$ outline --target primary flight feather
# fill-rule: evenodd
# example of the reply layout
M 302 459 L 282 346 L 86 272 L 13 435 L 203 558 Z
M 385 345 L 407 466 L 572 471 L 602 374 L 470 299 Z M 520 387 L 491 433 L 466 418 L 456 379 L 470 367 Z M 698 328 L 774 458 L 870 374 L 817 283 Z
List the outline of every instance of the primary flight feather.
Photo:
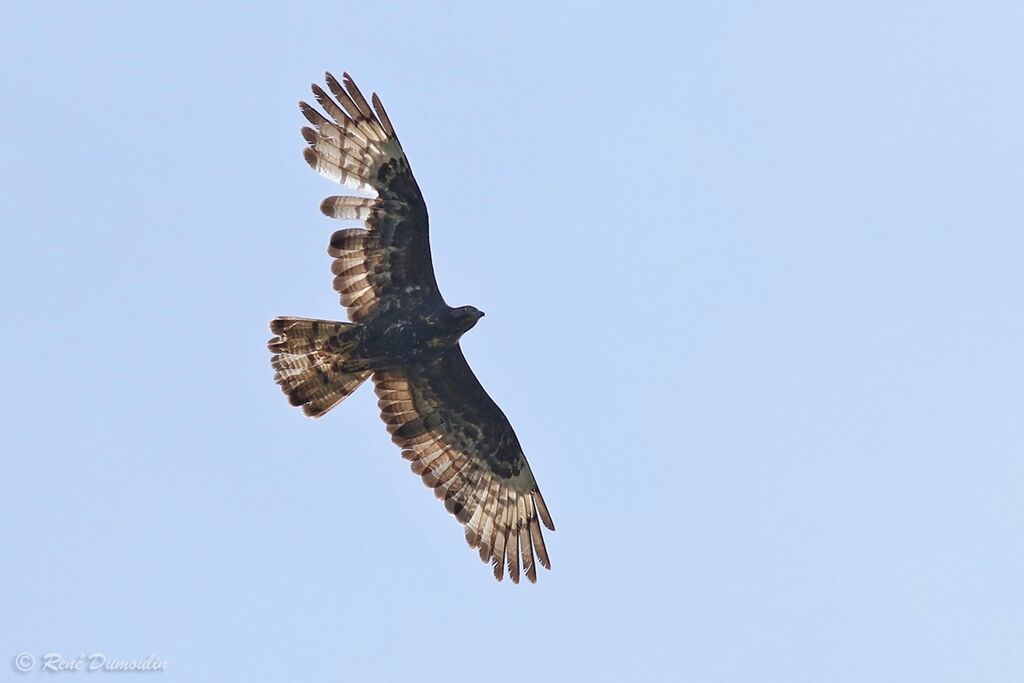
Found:
M 341 84 L 328 72 L 326 82 L 329 93 L 314 83 L 311 91 L 327 116 L 303 101 L 299 108 L 312 127 L 303 127 L 305 161 L 322 176 L 374 197 L 332 196 L 322 201 L 321 210 L 328 217 L 362 222 L 363 227 L 338 230 L 331 237 L 328 252 L 333 259 L 334 287 L 347 311 L 349 323 L 281 316 L 269 324 L 274 337 L 268 343 L 277 382 L 293 404 L 312 417 L 322 416 L 372 376 L 383 421 L 406 459 L 465 529 L 466 540 L 502 580 L 506 566 L 511 580 L 518 583 L 521 570 L 532 583 L 536 580 L 536 564 L 551 568 L 540 525 L 555 530 L 550 515 L 510 422 L 480 384 L 461 351 L 459 340 L 484 314 L 472 306 L 449 307 L 439 292 L 430 256 L 427 208 L 395 131 L 376 93 L 371 97 L 372 108 L 347 73 Z

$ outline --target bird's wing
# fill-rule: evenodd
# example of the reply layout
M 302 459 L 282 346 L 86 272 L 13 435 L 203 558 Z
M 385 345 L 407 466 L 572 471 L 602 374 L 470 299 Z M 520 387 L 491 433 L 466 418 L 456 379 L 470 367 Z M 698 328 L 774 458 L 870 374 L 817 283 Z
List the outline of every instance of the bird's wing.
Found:
M 319 173 L 350 188 L 371 193 L 375 197 L 333 196 L 322 201 L 321 212 L 330 217 L 363 222 L 365 227 L 339 230 L 332 235 L 328 252 L 333 258 L 334 285 L 353 322 L 364 321 L 380 313 L 413 301 L 441 301 L 430 256 L 427 210 L 422 195 L 390 121 L 377 95 L 372 96 L 373 110 L 347 73 L 343 77 L 343 85 L 327 72 L 326 83 L 331 95 L 314 83 L 311 90 L 327 117 L 305 102 L 300 102 L 300 109 L 313 128 L 303 127 L 302 134 L 309 146 L 303 151 L 307 163 Z
M 536 563 L 551 568 L 538 520 L 553 531 L 554 525 L 517 438 L 507 418 L 482 387 L 469 366 L 458 345 L 431 362 L 375 373 L 373 377 L 381 413 L 394 442 L 401 446 L 403 457 L 412 461 L 411 466 L 464 527 L 469 546 L 478 549 L 482 560 L 492 563 L 496 579 L 501 580 L 506 565 L 514 583 L 520 579 L 520 564 L 529 581 L 536 581 Z

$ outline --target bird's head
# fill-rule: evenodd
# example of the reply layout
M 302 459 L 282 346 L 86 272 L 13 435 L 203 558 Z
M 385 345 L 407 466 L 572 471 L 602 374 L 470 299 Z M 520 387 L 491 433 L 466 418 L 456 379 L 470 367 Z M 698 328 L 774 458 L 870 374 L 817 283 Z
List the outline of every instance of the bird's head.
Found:
M 452 310 L 455 322 L 460 334 L 472 328 L 484 314 L 483 312 L 473 306 L 462 306 Z

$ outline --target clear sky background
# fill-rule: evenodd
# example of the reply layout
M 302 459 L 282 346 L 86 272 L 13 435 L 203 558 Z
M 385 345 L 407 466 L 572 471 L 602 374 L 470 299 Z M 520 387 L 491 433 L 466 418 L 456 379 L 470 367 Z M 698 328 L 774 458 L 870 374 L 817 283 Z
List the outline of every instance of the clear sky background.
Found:
M 0 30 L 2 373 L 0 482 L 0 679 L 33 680 L 9 665 L 19 652 L 164 659 L 163 681 L 649 680 L 654 681 L 1021 681 L 1024 677 L 1024 418 L 1024 8 L 1017 2 L 839 2 L 443 6 L 372 2 L 298 3 L 289 8 L 191 3 L 10 3 Z M 266 322 L 279 313 L 341 319 L 325 249 L 335 223 L 319 215 L 320 198 L 340 190 L 304 165 L 297 102 L 324 70 L 350 71 L 364 90 L 381 93 L 429 203 L 437 278 L 450 304 L 474 304 L 489 314 L 463 341 L 471 365 L 515 426 L 559 527 L 547 536 L 554 569 L 533 585 L 497 584 L 448 516 L 391 445 L 368 386 L 318 422 L 290 407 L 271 379 Z

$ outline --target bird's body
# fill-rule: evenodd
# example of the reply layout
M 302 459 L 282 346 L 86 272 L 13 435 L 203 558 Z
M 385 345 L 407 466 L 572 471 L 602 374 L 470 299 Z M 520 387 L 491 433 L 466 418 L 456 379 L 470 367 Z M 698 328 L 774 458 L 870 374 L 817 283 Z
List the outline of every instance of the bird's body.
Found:
M 275 336 L 269 343 L 276 380 L 293 404 L 314 418 L 325 414 L 372 376 L 385 425 L 413 469 L 466 528 L 466 539 L 492 566 L 499 581 L 506 567 L 512 580 L 518 583 L 521 567 L 530 581 L 536 581 L 536 563 L 551 567 L 539 525 L 555 528 L 510 422 L 479 383 L 462 354 L 458 339 L 484 315 L 472 306 L 449 307 L 439 292 L 431 263 L 426 206 L 405 155 L 377 96 L 373 95 L 373 110 L 346 73 L 343 85 L 327 73 L 327 84 L 334 98 L 314 84 L 313 93 L 330 118 L 301 102 L 302 112 L 314 127 L 301 130 L 309 146 L 304 152 L 307 163 L 324 176 L 375 197 L 336 196 L 325 199 L 320 208 L 327 216 L 363 223 L 364 227 L 338 230 L 331 237 L 328 253 L 333 257 L 334 286 L 348 312 L 350 323 L 280 316 L 270 323 Z
M 455 308 L 425 304 L 408 311 L 392 311 L 366 324 L 363 351 L 373 369 L 380 370 L 422 362 L 428 362 L 455 347 L 461 336 L 475 324 L 479 318 L 478 311 L 471 307 Z

